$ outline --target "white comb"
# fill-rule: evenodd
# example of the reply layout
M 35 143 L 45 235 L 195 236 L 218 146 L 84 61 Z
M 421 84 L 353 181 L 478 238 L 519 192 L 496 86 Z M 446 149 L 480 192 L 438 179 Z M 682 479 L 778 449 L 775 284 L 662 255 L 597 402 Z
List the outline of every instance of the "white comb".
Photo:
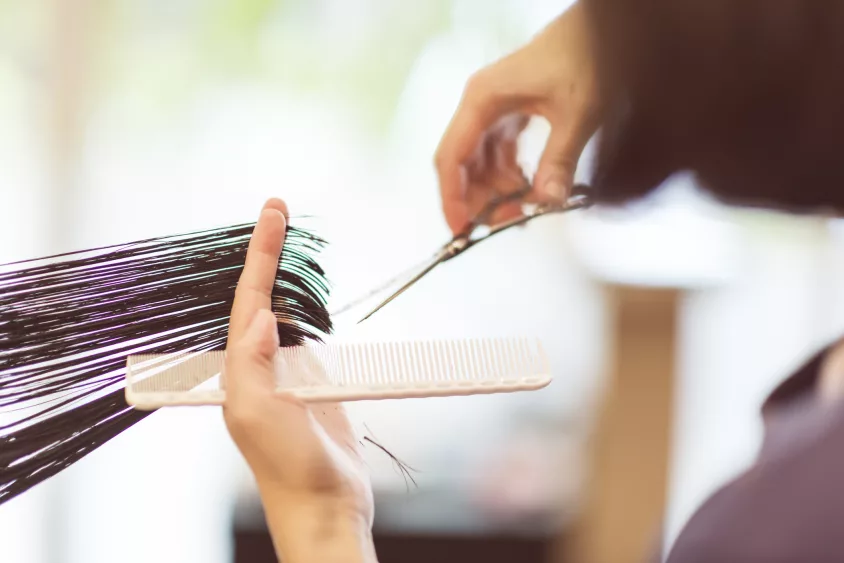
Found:
M 293 395 L 306 402 L 333 402 L 487 394 L 535 390 L 547 386 L 551 380 L 547 358 L 538 340 L 525 338 L 392 342 L 385 343 L 313 344 L 280 348 L 276 358 L 277 392 Z M 128 403 L 138 409 L 149 410 L 167 406 L 220 405 L 225 402 L 225 392 L 221 385 L 208 387 L 207 383 L 224 370 L 225 351 L 165 354 L 144 354 L 128 356 L 127 360 L 125 397 Z

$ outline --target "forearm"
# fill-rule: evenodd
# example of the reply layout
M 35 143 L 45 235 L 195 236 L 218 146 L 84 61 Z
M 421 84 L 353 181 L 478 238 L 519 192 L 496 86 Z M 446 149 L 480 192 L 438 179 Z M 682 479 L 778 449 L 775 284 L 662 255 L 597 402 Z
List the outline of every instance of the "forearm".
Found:
M 267 522 L 277 555 L 286 563 L 377 563 L 369 522 L 353 511 L 344 509 L 335 499 L 328 497 L 295 498 L 273 492 L 261 492 Z

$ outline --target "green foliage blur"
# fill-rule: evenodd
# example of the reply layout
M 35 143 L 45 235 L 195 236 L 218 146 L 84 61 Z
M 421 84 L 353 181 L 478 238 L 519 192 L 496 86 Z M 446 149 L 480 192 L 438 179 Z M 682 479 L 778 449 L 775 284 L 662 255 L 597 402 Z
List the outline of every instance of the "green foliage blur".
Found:
M 361 118 L 376 134 L 386 128 L 406 78 L 423 45 L 448 27 L 451 0 L 427 0 L 408 10 L 405 3 L 386 0 L 360 2 L 297 0 L 232 0 L 184 1 L 88 0 L 96 5 L 96 29 L 91 30 L 97 86 L 101 91 L 117 90 L 143 107 L 132 108 L 146 115 L 150 112 L 163 116 L 185 103 L 206 88 L 236 79 L 241 83 L 258 82 L 262 87 L 313 95 L 355 106 Z M 368 3 L 369 13 L 355 13 Z
M 478 15 L 473 25 L 495 40 L 518 35 L 506 6 L 472 0 L 428 0 L 411 4 L 399 0 L 33 0 L 0 0 L 0 101 L 10 88 L 20 88 L 20 77 L 10 75 L 23 73 L 36 95 L 50 88 L 51 72 L 63 40 L 79 41 L 77 74 L 84 87 L 84 104 L 89 108 L 102 108 L 104 103 L 121 104 L 125 114 L 139 127 L 166 121 L 194 102 L 197 97 L 221 87 L 254 85 L 262 90 L 318 97 L 320 101 L 353 107 L 361 122 L 376 137 L 386 130 L 408 75 L 423 49 L 432 39 L 452 29 L 454 8 L 467 2 Z

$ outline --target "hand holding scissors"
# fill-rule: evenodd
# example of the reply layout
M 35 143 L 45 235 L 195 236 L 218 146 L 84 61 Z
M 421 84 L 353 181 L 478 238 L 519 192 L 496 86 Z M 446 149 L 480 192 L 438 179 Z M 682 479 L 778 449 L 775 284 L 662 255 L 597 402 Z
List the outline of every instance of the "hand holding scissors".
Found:
M 363 322 L 407 290 L 438 266 L 463 253 L 480 242 L 485 241 L 496 234 L 516 226 L 525 224 L 535 218 L 552 213 L 561 213 L 590 206 L 588 187 L 579 183 L 573 187 L 568 200 L 560 204 L 537 204 L 530 206 L 523 206 L 523 215 L 486 228 L 489 220 L 501 206 L 522 200 L 530 191 L 530 185 L 515 192 L 497 196 L 490 200 L 463 230 L 459 232 L 446 243 L 428 260 L 419 267 L 415 268 L 408 279 L 405 275 L 398 276 L 333 314 L 338 314 L 350 308 L 371 296 L 380 292 L 394 285 L 400 280 L 407 280 L 359 321 Z

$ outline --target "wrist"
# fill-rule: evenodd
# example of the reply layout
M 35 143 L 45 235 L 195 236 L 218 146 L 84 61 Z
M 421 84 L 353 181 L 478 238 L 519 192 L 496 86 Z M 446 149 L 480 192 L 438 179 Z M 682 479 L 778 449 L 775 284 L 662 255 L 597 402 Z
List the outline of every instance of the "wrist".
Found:
M 286 563 L 377 563 L 369 519 L 351 503 L 337 497 L 263 490 L 261 495 L 268 527 L 278 556 Z

